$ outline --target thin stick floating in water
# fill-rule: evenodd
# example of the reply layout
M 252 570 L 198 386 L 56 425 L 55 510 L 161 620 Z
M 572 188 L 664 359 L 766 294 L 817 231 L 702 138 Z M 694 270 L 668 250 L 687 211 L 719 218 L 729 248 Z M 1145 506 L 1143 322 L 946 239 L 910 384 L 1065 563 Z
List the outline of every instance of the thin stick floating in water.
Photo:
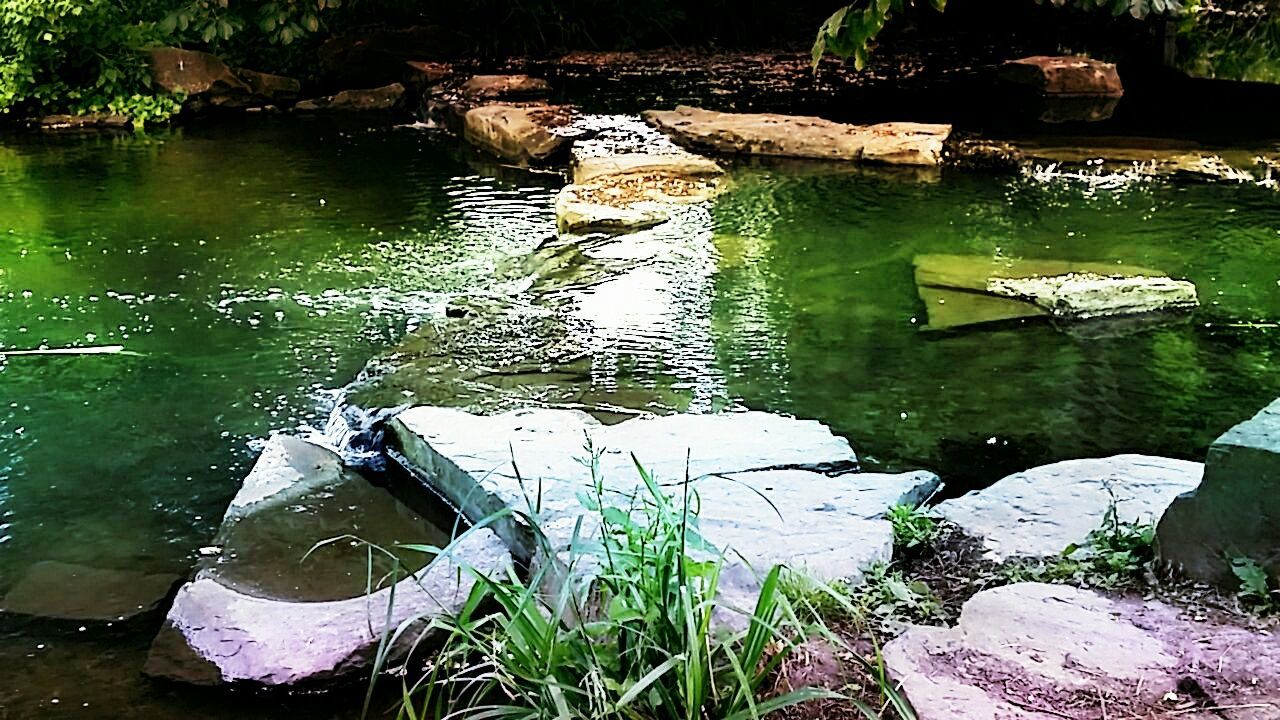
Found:
M 126 351 L 122 345 L 108 345 L 104 346 L 76 347 L 20 350 L 7 350 L 0 347 L 0 356 L 47 355 L 76 355 L 109 354 L 141 355 L 139 353 Z

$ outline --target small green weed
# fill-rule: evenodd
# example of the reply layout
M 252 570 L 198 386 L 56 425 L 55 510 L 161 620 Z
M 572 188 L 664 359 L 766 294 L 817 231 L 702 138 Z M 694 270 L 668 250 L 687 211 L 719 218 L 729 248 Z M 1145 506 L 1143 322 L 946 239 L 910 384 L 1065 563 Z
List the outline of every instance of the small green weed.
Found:
M 715 603 L 725 556 L 698 535 L 697 498 L 687 480 L 680 491 L 670 496 L 637 461 L 636 467 L 644 485 L 636 496 L 608 498 L 599 474 L 599 454 L 591 453 L 593 492 L 581 497 L 599 530 L 583 535 L 581 519 L 565 556 L 558 555 L 537 527 L 537 500 L 524 518 L 540 540 L 542 557 L 561 559 L 539 562 L 527 579 L 513 572 L 501 578 L 477 573 L 471 595 L 458 615 L 433 621 L 433 627 L 445 637 L 443 648 L 429 659 L 425 677 L 405 679 L 399 717 L 412 720 L 464 717 L 539 720 L 754 720 L 796 703 L 840 696 L 817 688 L 769 695 L 769 682 L 798 642 L 814 635 L 830 636 L 820 625 L 799 619 L 781 588 L 783 568 L 775 568 L 764 578 L 755 605 L 742 630 L 730 632 L 712 618 L 725 610 Z
M 1002 578 L 1009 582 L 1024 582 L 1028 581 L 1072 584 L 1087 587 L 1114 588 L 1136 583 L 1149 574 L 1153 566 L 1155 527 L 1154 523 L 1142 523 L 1119 520 L 1117 501 L 1113 495 L 1100 527 L 1090 532 L 1084 543 L 1068 545 L 1056 559 L 1035 561 L 1023 560 L 1010 562 L 1001 571 Z
M 818 583 L 804 575 L 786 575 L 783 590 L 797 608 L 804 608 L 821 622 L 843 620 L 862 626 L 873 620 L 884 629 L 892 629 L 893 625 L 905 622 L 934 622 L 946 619 L 947 615 L 941 602 L 925 582 L 908 578 L 899 570 L 893 570 L 890 564 L 879 563 L 868 569 L 860 586 L 842 582 Z
M 1280 610 L 1280 588 L 1274 588 L 1266 570 L 1252 558 L 1240 556 L 1230 559 L 1231 569 L 1239 582 L 1239 588 L 1236 594 L 1244 603 L 1256 609 L 1264 611 Z
M 904 504 L 893 506 L 886 515 L 892 524 L 895 550 L 912 550 L 930 545 L 939 533 L 938 523 L 927 512 L 915 506 Z

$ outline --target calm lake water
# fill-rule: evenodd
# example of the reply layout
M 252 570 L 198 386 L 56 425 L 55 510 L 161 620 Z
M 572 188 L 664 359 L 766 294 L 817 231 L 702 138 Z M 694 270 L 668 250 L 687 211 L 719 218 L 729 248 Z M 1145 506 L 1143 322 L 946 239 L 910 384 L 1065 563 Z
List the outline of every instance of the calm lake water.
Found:
M 959 174 L 928 178 L 858 172 L 808 165 L 740 167 L 696 235 L 680 239 L 689 260 L 671 273 L 658 266 L 644 290 L 602 286 L 583 301 L 588 330 L 605 350 L 593 374 L 619 367 L 678 396 L 691 411 L 749 407 L 817 418 L 847 436 L 870 467 L 936 469 L 957 493 L 1034 464 L 1133 451 L 1197 459 L 1213 437 L 1280 395 L 1280 328 L 1280 192 L 1249 186 L 1144 182 L 1105 191 L 1076 182 Z M 0 349 L 119 344 L 138 354 L 8 358 L 0 364 L 0 595 L 37 562 L 52 560 L 115 569 L 184 574 L 211 536 L 267 433 L 323 426 L 334 397 L 371 356 L 386 351 L 451 295 L 485 286 L 496 262 L 525 253 L 553 233 L 552 199 L 560 179 L 493 166 L 432 133 L 410 128 L 355 129 L 324 122 L 272 121 L 198 126 L 143 137 L 7 138 L 0 142 Z M 358 702 L 228 696 L 146 681 L 138 674 L 159 618 L 111 629 L 4 618 L 0 623 L 0 718 L 184 718 L 357 717 Z M 912 259 L 925 253 L 1117 263 L 1151 268 L 1195 281 L 1205 306 L 1191 316 L 1135 325 L 1056 326 L 1044 321 L 931 332 L 913 278 Z

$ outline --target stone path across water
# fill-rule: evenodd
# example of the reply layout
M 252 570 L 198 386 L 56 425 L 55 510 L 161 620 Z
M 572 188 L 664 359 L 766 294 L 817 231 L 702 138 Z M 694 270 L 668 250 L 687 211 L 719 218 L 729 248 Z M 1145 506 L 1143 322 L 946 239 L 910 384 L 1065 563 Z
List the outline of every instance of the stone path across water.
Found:
M 643 488 L 632 457 L 676 494 L 687 473 L 701 506 L 701 534 L 714 545 L 731 548 L 722 577 L 722 603 L 748 608 L 758 589 L 757 577 L 779 562 L 804 569 L 823 579 L 858 579 L 870 565 L 891 560 L 893 529 L 883 514 L 895 504 L 919 505 L 941 484 L 936 475 L 926 472 L 891 475 L 856 472 L 856 456 L 848 444 L 820 423 L 757 412 L 641 418 L 608 427 L 579 411 L 530 409 L 483 417 L 451 408 L 418 407 L 402 413 L 390 424 L 398 447 L 423 480 L 476 523 L 508 507 L 537 515 L 542 530 L 559 553 L 568 546 L 580 521 L 583 535 L 595 531 L 595 513 L 586 511 L 579 496 L 594 493 L 586 443 L 600 452 L 600 475 L 606 497 L 621 505 Z M 505 518 L 493 526 L 518 558 L 535 558 L 538 546 L 530 529 L 517 518 Z
M 498 573 L 511 562 L 505 546 L 487 529 L 474 532 L 457 541 L 456 556 L 439 558 L 414 576 L 384 587 L 375 576 L 373 593 L 365 592 L 364 551 L 348 553 L 334 560 L 355 575 L 332 574 L 327 588 L 314 588 L 313 571 L 301 558 L 313 544 L 356 532 L 378 533 L 391 528 L 419 535 L 388 539 L 403 542 L 430 542 L 439 531 L 360 476 L 343 468 L 337 454 L 296 437 L 273 436 L 228 509 L 217 537 L 223 556 L 207 560 L 189 583 L 180 588 L 143 669 L 148 675 L 199 684 L 243 683 L 270 686 L 312 684 L 345 676 L 367 676 L 383 634 L 416 617 L 424 628 L 430 617 L 457 612 L 472 587 L 473 576 L 460 570 L 462 563 L 486 573 Z M 296 545 L 286 537 L 272 537 L 263 545 L 261 532 L 255 531 L 246 543 L 241 531 L 245 528 L 288 528 Z M 405 633 L 399 650 L 407 650 L 417 634 Z M 326 522 L 327 513 L 343 513 L 331 525 Z M 317 591 L 333 597 L 316 601 Z

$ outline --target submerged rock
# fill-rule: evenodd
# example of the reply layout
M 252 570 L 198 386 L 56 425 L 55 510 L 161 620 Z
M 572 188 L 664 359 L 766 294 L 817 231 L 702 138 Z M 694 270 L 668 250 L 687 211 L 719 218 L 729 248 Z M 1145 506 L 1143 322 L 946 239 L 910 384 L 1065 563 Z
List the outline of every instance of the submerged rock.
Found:
M 132 120 L 127 116 L 110 113 L 87 113 L 79 115 L 61 114 L 50 115 L 39 118 L 38 125 L 41 130 L 48 131 L 64 131 L 123 130 L 132 128 Z
M 1280 399 L 1249 419 L 1239 424 L 1217 439 L 1208 451 L 1202 483 L 1174 501 L 1158 524 L 1157 545 L 1160 560 L 1195 578 L 1232 586 L 1238 583 L 1231 570 L 1232 558 L 1248 558 L 1258 563 L 1270 576 L 1272 583 L 1280 583 Z
M 1198 306 L 1196 288 L 1191 282 L 1171 279 L 1147 268 L 1114 264 L 936 254 L 927 254 L 914 257 L 915 277 L 919 293 L 928 313 L 928 329 L 937 330 L 1011 319 L 1047 316 L 1071 320 L 1124 316 L 1187 310 Z
M 1204 466 L 1199 463 L 1141 455 L 1120 455 L 1109 458 L 1070 460 L 1043 466 L 1005 477 L 988 487 L 936 505 L 936 513 L 982 540 L 989 556 L 998 560 L 1017 557 L 1045 557 L 1058 555 L 1071 544 L 1082 545 L 1092 531 L 1100 528 L 1113 501 L 1120 521 L 1155 522 L 1178 495 L 1199 485 Z
M 642 114 L 645 120 L 667 133 L 678 143 L 695 149 L 726 153 L 853 161 L 887 164 L 937 166 L 942 160 L 944 146 L 951 132 L 951 125 L 897 122 L 863 126 L 837 123 L 819 118 L 770 114 L 726 113 L 681 106 L 671 111 L 650 110 Z
M 53 561 L 34 563 L 0 601 L 0 612 L 61 620 L 111 622 L 125 621 L 157 610 L 181 578 L 175 575 L 145 573 L 137 571 L 89 567 Z
M 1145 717 L 1166 708 L 1182 717 L 1260 720 L 1280 715 L 1280 645 L 1269 634 L 1215 623 L 1192 621 L 1177 609 L 1159 602 L 1108 598 L 1085 589 L 1034 583 L 1021 583 L 979 592 L 965 604 L 955 628 L 914 626 L 885 646 L 884 659 L 888 672 L 922 720 L 1094 720 L 1101 717 Z M 1218 709 L 1199 713 L 1182 706 L 1188 684 L 1206 694 Z
M 464 120 L 464 136 L 472 144 L 490 152 L 507 161 L 522 164 L 547 160 L 565 148 L 570 139 L 565 134 L 556 132 L 571 122 L 574 113 L 568 107 L 541 105 L 523 107 L 495 104 L 474 108 L 466 112 Z
M 448 408 L 419 407 L 402 412 L 390 425 L 393 443 L 425 482 L 459 508 L 466 517 L 477 521 L 510 506 L 524 512 L 536 507 L 540 526 L 557 553 L 564 553 L 578 525 L 584 537 L 597 531 L 597 513 L 586 510 L 579 499 L 594 493 L 590 470 L 583 462 L 585 442 L 600 451 L 599 476 L 607 495 L 621 500 L 644 490 L 632 457 L 673 492 L 687 476 L 700 501 L 700 534 L 714 545 L 731 548 L 721 579 L 722 599 L 729 606 L 747 607 L 758 588 L 757 577 L 779 562 L 807 570 L 825 579 L 858 579 L 867 566 L 890 559 L 893 531 L 883 513 L 895 503 L 920 504 L 941 483 L 934 474 L 922 472 L 891 475 L 855 473 L 856 457 L 847 443 L 818 422 L 796 420 L 758 412 L 718 415 L 680 415 L 632 420 L 608 427 L 579 412 L 529 409 L 483 417 Z M 532 530 L 516 517 L 504 517 L 492 526 L 518 558 L 538 560 L 539 548 Z
M 381 111 L 392 110 L 398 106 L 405 92 L 404 86 L 398 82 L 382 87 L 367 89 L 344 90 L 334 95 L 300 101 L 292 107 L 297 112 L 338 111 L 344 112 L 361 111 Z
M 202 684 L 245 683 L 264 685 L 298 685 L 367 671 L 384 632 L 411 618 L 421 618 L 423 626 L 438 614 L 455 612 L 469 592 L 473 577 L 459 568 L 469 566 L 483 572 L 499 572 L 510 558 L 501 544 L 488 530 L 472 533 L 458 543 L 458 556 L 438 558 L 424 569 L 411 563 L 405 569 L 418 572 L 389 586 L 377 584 L 384 570 L 375 565 L 374 592 L 368 593 L 365 551 L 352 541 L 316 545 L 349 534 L 387 548 L 403 542 L 447 543 L 447 535 L 361 477 L 344 469 L 337 454 L 298 438 L 273 436 L 227 511 L 214 543 L 223 549 L 216 557 L 205 560 L 192 581 L 180 589 L 144 667 L 148 675 Z M 411 631 L 396 652 L 404 652 L 417 636 Z

